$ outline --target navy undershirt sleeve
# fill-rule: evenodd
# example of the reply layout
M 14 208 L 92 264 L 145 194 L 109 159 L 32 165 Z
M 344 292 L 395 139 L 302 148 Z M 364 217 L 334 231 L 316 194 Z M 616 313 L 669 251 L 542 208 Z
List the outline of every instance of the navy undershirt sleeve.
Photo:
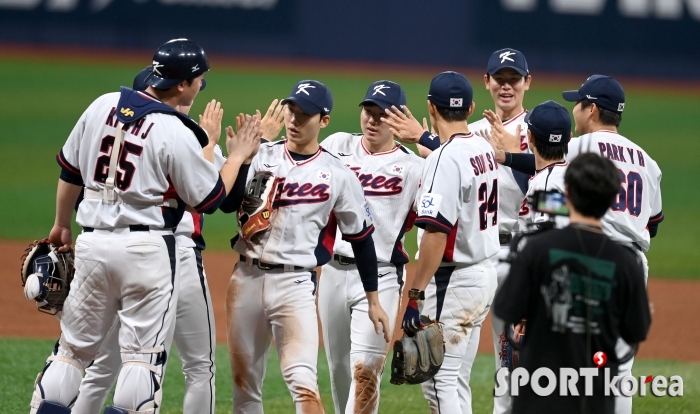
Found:
M 359 241 L 350 242 L 353 250 L 355 261 L 365 292 L 373 292 L 378 290 L 378 279 L 377 258 L 373 239 L 371 236 Z
M 503 165 L 509 167 L 513 170 L 518 171 L 529 176 L 535 175 L 536 170 L 534 154 L 520 153 L 513 154 L 506 151 L 506 159 Z
M 243 164 L 240 168 L 237 177 L 231 190 L 224 201 L 222 203 L 219 208 L 225 213 L 231 213 L 236 211 L 240 208 L 245 192 L 247 176 L 250 168 L 250 164 Z

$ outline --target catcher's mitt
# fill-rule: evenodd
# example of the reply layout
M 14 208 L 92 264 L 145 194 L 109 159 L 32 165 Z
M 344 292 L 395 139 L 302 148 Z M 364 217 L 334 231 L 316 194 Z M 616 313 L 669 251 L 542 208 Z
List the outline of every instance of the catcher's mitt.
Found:
M 404 335 L 401 340 L 395 341 L 393 349 L 393 358 L 391 368 L 391 383 L 396 385 L 407 384 L 420 384 L 432 378 L 439 370 L 444 360 L 445 348 L 442 327 L 439 322 L 433 321 L 421 314 L 421 321 L 424 326 L 412 336 Z
M 68 294 L 70 285 L 74 275 L 74 258 L 72 249 L 66 252 L 58 252 L 56 247 L 47 239 L 36 241 L 29 245 L 22 257 L 21 276 L 25 296 L 27 300 L 34 299 L 40 312 L 55 315 L 62 310 L 64 301 Z
M 270 225 L 270 220 L 273 210 L 273 203 L 277 194 L 278 180 L 272 173 L 266 171 L 256 173 L 252 180 L 248 183 L 242 203 L 238 213 L 238 222 L 240 235 L 248 244 L 253 243 L 255 237 L 268 229 Z

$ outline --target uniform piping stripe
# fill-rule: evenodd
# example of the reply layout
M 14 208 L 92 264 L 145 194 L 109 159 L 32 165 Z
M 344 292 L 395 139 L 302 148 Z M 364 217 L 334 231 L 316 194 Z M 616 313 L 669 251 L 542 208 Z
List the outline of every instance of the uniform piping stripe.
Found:
M 659 214 L 655 216 L 650 218 L 648 221 L 652 223 L 656 222 L 660 222 L 661 221 L 665 218 L 663 214 L 661 213 L 659 213 Z
M 201 212 L 207 209 L 213 203 L 218 201 L 222 194 L 222 192 L 225 192 L 225 188 L 223 187 L 224 186 L 220 187 L 218 192 L 217 195 L 205 204 L 201 205 L 196 208 L 196 211 Z
M 213 414 L 211 410 L 213 403 L 214 394 L 212 384 L 214 380 L 214 370 L 213 372 L 214 362 L 213 357 L 214 351 L 211 336 L 212 338 L 212 324 L 210 316 L 211 312 L 211 307 L 208 301 L 207 296 L 208 290 L 206 284 L 206 279 L 204 274 L 203 261 L 200 249 L 194 248 L 197 266 L 203 297 L 205 303 L 208 327 L 209 329 L 209 346 L 210 350 L 209 355 L 209 360 L 210 364 L 209 369 L 211 376 L 209 382 L 210 401 L 209 408 L 209 413 Z
M 511 123 L 521 117 L 527 114 L 528 110 L 523 110 L 522 112 L 506 121 L 502 123 L 503 126 L 507 125 Z
M 358 234 L 352 235 L 345 235 L 344 234 L 343 239 L 347 241 L 355 241 L 360 240 L 364 238 L 368 235 L 374 230 L 374 227 L 375 226 L 371 225 L 368 227 L 363 231 Z
M 172 301 L 172 297 L 174 289 L 176 270 L 177 261 L 175 235 L 164 235 L 163 238 L 167 248 L 170 262 L 171 274 L 171 286 L 170 299 L 168 300 L 168 304 L 162 318 L 161 325 L 155 337 L 152 347 L 156 347 L 158 343 L 158 339 L 163 329 L 165 322 L 165 318 L 169 311 Z M 154 355 L 152 353 L 149 362 L 153 364 L 156 361 L 153 361 Z
M 435 170 L 434 170 L 430 188 L 428 189 L 429 194 L 432 190 L 436 173 L 439 165 L 440 159 L 445 150 L 445 147 L 450 144 L 453 140 L 449 140 L 443 144 L 443 147 L 438 156 L 438 158 L 436 162 Z
M 387 151 L 375 153 L 370 152 L 366 147 L 363 140 L 361 140 L 361 146 L 364 151 L 369 155 L 374 156 L 379 156 L 389 154 L 395 152 L 401 148 L 401 146 L 400 145 L 396 145 L 393 149 Z
M 80 171 L 74 167 L 66 160 L 62 150 L 58 153 L 59 154 L 57 158 L 61 166 L 65 168 L 71 172 L 77 175 L 80 175 Z
M 291 163 L 299 166 L 302 165 L 306 164 L 314 160 L 319 157 L 322 152 L 323 152 L 320 147 L 318 151 L 313 156 L 308 159 L 298 162 L 295 161 L 290 154 L 285 141 L 284 149 L 287 157 Z
M 449 233 L 451 231 L 451 227 L 447 226 L 439 221 L 433 218 L 429 217 L 420 217 L 414 222 L 417 224 L 428 224 L 439 228 L 444 230 Z
M 562 162 L 559 162 L 551 164 L 547 166 L 541 170 L 536 172 L 531 178 L 530 176 L 530 180 L 532 180 L 545 170 L 548 170 L 550 174 L 553 167 L 565 167 L 569 165 L 570 164 L 566 161 Z

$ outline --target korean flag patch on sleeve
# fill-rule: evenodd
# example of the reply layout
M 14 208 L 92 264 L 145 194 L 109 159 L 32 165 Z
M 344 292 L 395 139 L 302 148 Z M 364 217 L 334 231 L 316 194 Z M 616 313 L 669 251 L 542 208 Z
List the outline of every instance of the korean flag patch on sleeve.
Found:
M 418 217 L 427 216 L 434 218 L 438 218 L 437 217 L 442 199 L 442 195 L 438 194 L 431 193 L 427 193 L 422 195 L 418 206 Z

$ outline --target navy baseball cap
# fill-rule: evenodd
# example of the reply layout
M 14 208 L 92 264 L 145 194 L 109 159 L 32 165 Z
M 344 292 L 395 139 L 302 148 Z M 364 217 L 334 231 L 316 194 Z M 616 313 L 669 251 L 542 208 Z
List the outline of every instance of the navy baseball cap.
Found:
M 373 83 L 368 89 L 364 100 L 359 105 L 361 106 L 369 104 L 374 104 L 378 106 L 383 110 L 389 109 L 392 105 L 402 110 L 402 108 L 407 102 L 406 96 L 401 86 L 394 82 L 386 80 L 381 80 Z
M 516 49 L 506 48 L 494 52 L 489 59 L 487 66 L 487 74 L 492 75 L 504 68 L 511 68 L 515 70 L 524 77 L 529 75 L 529 70 L 527 62 L 524 55 Z
M 603 75 L 591 75 L 578 90 L 563 91 L 562 95 L 565 100 L 571 102 L 576 102 L 585 99 L 605 109 L 618 113 L 622 113 L 625 105 L 625 96 L 623 88 L 616 80 L 611 77 Z
M 310 115 L 314 115 L 318 113 L 325 115 L 329 115 L 333 106 L 333 99 L 330 90 L 321 82 L 313 80 L 302 80 L 295 85 L 291 92 L 289 97 L 281 101 L 282 105 L 293 102 L 297 105 L 306 113 Z
M 571 118 L 566 108 L 560 104 L 551 100 L 540 104 L 527 114 L 525 118 L 529 129 L 535 138 L 552 146 L 566 145 L 569 141 L 571 137 Z
M 435 106 L 448 109 L 468 109 L 472 103 L 473 95 L 473 90 L 471 85 L 465 76 L 459 73 L 452 71 L 448 71 L 436 75 L 431 81 L 428 98 Z

